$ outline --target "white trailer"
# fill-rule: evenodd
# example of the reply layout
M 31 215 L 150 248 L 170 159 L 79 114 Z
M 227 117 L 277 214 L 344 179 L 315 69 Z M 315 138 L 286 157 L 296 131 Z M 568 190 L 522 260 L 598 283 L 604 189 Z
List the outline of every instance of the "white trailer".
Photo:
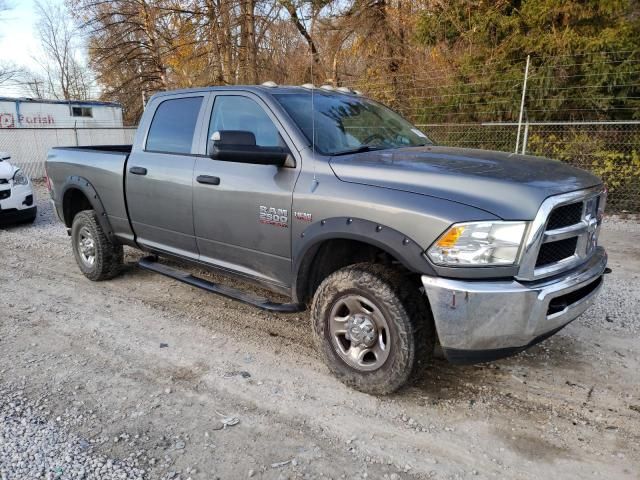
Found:
M 51 100 L 23 98 L 0 97 L 0 129 L 15 128 L 80 128 L 103 127 L 123 127 L 123 120 L 122 107 L 119 103 L 107 102 L 71 100 Z

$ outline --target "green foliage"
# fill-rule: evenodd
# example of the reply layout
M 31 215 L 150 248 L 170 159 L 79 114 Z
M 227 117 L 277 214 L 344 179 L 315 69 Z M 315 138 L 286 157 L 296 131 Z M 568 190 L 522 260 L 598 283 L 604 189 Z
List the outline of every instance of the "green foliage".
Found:
M 432 100 L 443 107 L 442 112 L 447 112 L 446 120 L 515 120 L 518 115 L 525 57 L 531 55 L 530 79 L 528 84 L 527 111 L 529 120 L 623 119 L 640 118 L 640 13 L 635 0 L 564 0 L 479 1 L 453 0 L 443 2 L 423 13 L 417 25 L 416 36 L 418 42 L 431 48 L 447 61 L 451 76 L 446 83 L 452 86 L 440 90 L 441 96 Z M 433 109 L 425 107 L 419 119 L 430 122 L 429 114 Z M 456 111 L 464 115 L 452 116 Z
M 615 138 L 616 134 L 602 134 L 595 135 L 574 130 L 561 134 L 532 134 L 528 140 L 528 153 L 553 158 L 590 171 L 603 179 L 609 190 L 608 212 L 637 211 L 640 192 L 640 136 L 636 134 L 631 140 L 632 148 L 626 151 L 613 147 L 616 143 L 623 144 L 619 138 Z

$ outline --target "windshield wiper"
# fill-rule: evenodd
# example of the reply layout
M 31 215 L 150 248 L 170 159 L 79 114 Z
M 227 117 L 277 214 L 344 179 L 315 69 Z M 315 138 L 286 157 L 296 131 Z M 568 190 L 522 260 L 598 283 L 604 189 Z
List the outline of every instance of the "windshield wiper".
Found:
M 365 144 L 356 148 L 332 153 L 332 156 L 336 156 L 352 154 L 373 151 L 387 149 L 391 147 L 378 146 Z

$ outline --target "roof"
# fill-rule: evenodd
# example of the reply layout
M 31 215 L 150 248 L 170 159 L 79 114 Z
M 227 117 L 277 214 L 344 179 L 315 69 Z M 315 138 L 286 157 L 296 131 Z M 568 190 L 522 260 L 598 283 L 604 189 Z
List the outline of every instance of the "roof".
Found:
M 43 99 L 24 97 L 0 97 L 0 101 L 12 102 L 29 103 L 54 104 L 93 106 L 105 106 L 109 107 L 122 108 L 121 104 L 114 102 L 108 102 L 84 100 L 67 100 L 47 99 Z
M 279 94 L 311 93 L 312 89 L 301 86 L 294 86 L 286 85 L 273 87 L 261 85 L 235 85 L 231 86 L 220 86 L 198 87 L 186 89 L 163 91 L 155 93 L 154 96 L 158 96 L 204 92 L 217 91 L 247 91 L 256 93 Z M 312 91 L 316 94 L 328 94 L 355 95 L 355 93 L 348 93 L 335 90 L 329 90 L 317 87 Z

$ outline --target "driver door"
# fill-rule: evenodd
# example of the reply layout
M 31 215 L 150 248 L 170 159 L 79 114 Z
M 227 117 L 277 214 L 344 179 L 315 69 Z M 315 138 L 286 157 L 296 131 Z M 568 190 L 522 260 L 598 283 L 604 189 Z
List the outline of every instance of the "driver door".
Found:
M 243 162 L 237 162 L 203 156 L 196 159 L 194 174 L 194 223 L 196 240 L 202 261 L 261 281 L 286 287 L 290 285 L 291 265 L 291 212 L 293 191 L 299 172 L 299 166 L 292 168 L 255 164 L 248 158 Z M 286 145 L 281 134 L 281 127 L 273 114 L 259 98 L 248 93 L 234 91 L 227 94 L 217 94 L 213 97 L 207 140 L 217 131 L 248 131 L 254 134 L 257 146 L 287 146 L 293 152 L 293 145 Z

